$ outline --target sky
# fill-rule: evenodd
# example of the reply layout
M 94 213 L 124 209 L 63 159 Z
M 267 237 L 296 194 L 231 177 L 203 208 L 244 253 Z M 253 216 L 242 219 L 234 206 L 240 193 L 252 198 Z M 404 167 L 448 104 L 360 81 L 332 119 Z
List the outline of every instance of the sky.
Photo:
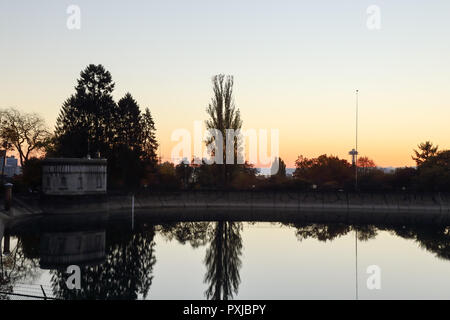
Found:
M 430 140 L 444 149 L 449 148 L 450 126 L 449 90 L 450 80 L 450 1 L 390 1 L 323 1 L 203 1 L 197 0 L 169 1 L 93 1 L 70 0 L 14 1 L 0 0 L 0 108 L 15 107 L 26 112 L 36 112 L 43 116 L 52 130 L 63 102 L 72 94 L 81 70 L 91 63 L 104 65 L 111 73 L 116 85 L 114 96 L 117 101 L 127 92 L 131 93 L 143 109 L 149 107 L 155 120 L 163 160 L 168 160 L 177 141 L 170 141 L 173 130 L 183 128 L 193 132 L 194 120 L 206 121 L 206 108 L 212 96 L 211 76 L 221 73 L 233 75 L 235 80 L 235 102 L 241 112 L 244 129 L 279 129 L 279 154 L 291 168 L 299 154 L 312 158 L 325 153 L 349 159 L 348 152 L 355 145 L 355 90 L 359 89 L 359 153 L 372 158 L 378 166 L 406 166 L 415 165 L 410 155 L 419 142 Z M 80 29 L 69 29 L 66 23 L 71 14 L 66 11 L 71 4 L 80 8 Z M 379 10 L 379 30 L 367 25 L 368 19 L 373 22 L 374 14 L 368 8 L 375 5 Z

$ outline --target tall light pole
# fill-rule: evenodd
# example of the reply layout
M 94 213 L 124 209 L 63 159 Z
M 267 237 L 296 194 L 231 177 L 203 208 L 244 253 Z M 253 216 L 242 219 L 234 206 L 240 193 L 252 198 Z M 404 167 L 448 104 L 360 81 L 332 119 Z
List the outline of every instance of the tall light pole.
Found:
M 358 96 L 359 90 L 356 90 L 356 124 L 355 141 L 355 155 L 356 159 L 355 164 L 355 191 L 359 190 L 358 189 L 358 146 Z
M 355 129 L 356 127 L 355 134 L 355 153 L 354 151 L 355 157 L 355 190 L 357 193 L 358 187 L 358 162 L 357 164 L 358 156 L 358 96 L 359 90 L 356 90 L 356 122 Z M 357 301 L 359 297 L 358 290 L 358 228 L 355 224 L 355 287 L 356 299 Z

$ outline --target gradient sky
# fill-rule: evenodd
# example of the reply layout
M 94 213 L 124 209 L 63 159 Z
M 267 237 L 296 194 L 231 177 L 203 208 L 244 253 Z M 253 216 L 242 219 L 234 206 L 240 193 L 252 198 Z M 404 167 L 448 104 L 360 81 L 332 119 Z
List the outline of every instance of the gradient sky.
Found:
M 311 157 L 326 153 L 349 159 L 348 152 L 354 145 L 354 128 L 355 88 L 360 90 L 360 127 L 359 146 L 360 154 L 370 156 L 380 166 L 401 166 L 414 164 L 411 158 L 412 149 L 420 142 L 430 140 L 449 149 L 450 89 L 450 1 L 391 1 L 202 1 L 194 0 L 172 1 L 12 1 L 0 0 L 0 107 L 14 106 L 24 111 L 40 113 L 52 129 L 64 99 L 72 94 L 80 71 L 89 63 L 102 64 L 111 72 L 116 85 L 115 96 L 117 100 L 128 91 L 136 98 L 142 108 L 149 107 L 155 119 L 164 158 L 168 158 L 175 142 L 170 141 L 171 132 L 179 127 L 193 130 L 193 120 L 206 120 L 206 108 L 211 97 L 211 76 L 218 73 L 235 75 L 235 101 L 241 111 L 245 128 L 278 128 L 280 132 L 280 154 L 291 167 L 299 154 Z M 66 9 L 73 3 L 81 8 L 81 30 L 68 30 Z M 381 10 L 381 30 L 369 30 L 366 26 L 368 5 L 378 5 Z

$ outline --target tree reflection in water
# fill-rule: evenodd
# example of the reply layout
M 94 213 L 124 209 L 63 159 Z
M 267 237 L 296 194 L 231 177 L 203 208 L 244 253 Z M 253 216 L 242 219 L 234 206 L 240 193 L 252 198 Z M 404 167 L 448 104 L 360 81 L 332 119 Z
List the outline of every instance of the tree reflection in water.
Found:
M 17 239 L 17 243 L 8 255 L 3 256 L 3 248 L 0 248 L 0 291 L 2 292 L 0 295 L 0 300 L 6 300 L 11 298 L 7 293 L 12 293 L 15 285 L 26 282 L 34 282 L 39 274 L 39 266 L 38 259 L 34 258 L 28 258 L 21 239 Z M 1 244 L 1 237 L 0 242 Z
M 416 229 L 409 227 L 402 227 L 394 229 L 393 232 L 397 235 L 409 239 L 413 239 L 418 242 L 420 247 L 425 249 L 430 252 L 434 253 L 436 257 L 447 260 L 450 260 L 450 227 L 443 226 L 439 227 L 435 226 L 427 226 L 429 227 L 416 228 Z
M 243 227 L 242 222 L 232 222 L 219 221 L 215 222 L 182 222 L 157 226 L 141 224 L 135 233 L 124 230 L 121 225 L 110 227 L 106 233 L 106 260 L 98 265 L 86 265 L 81 267 L 81 290 L 68 290 L 65 282 L 68 276 L 65 269 L 51 271 L 52 277 L 51 281 L 55 297 L 63 299 L 134 299 L 147 297 L 153 280 L 153 267 L 156 261 L 154 249 L 155 245 L 155 229 L 168 240 L 176 240 L 183 244 L 188 243 L 193 247 L 207 246 L 204 261 L 206 268 L 204 279 L 207 287 L 204 293 L 207 299 L 231 299 L 237 295 L 240 283 L 241 258 L 243 246 L 241 234 Z M 379 231 L 387 231 L 396 236 L 417 242 L 421 247 L 443 259 L 450 260 L 450 227 L 440 226 L 363 225 L 302 223 L 294 222 L 281 224 L 294 227 L 298 240 L 315 239 L 322 241 L 331 241 L 357 230 L 358 241 L 368 241 L 375 238 Z M 17 235 L 17 245 L 7 257 L 3 256 L 1 262 L 1 277 L 0 290 L 10 293 L 16 282 L 31 279 L 39 273 L 38 263 L 39 253 L 39 233 L 31 234 L 25 232 Z
M 215 223 L 214 229 L 210 237 L 211 240 L 206 252 L 205 263 L 207 268 L 207 272 L 205 276 L 205 282 L 209 285 L 205 293 L 207 299 L 218 300 L 227 300 L 233 297 L 233 294 L 237 294 L 240 280 L 239 270 L 242 264 L 240 258 L 242 251 L 242 239 L 240 233 L 242 229 L 242 223 L 232 222 L 225 222 L 221 221 Z
M 200 246 L 205 245 L 208 241 L 208 231 L 213 227 L 211 222 L 179 222 L 178 223 L 166 224 L 161 225 L 158 231 L 165 238 L 170 241 L 174 239 L 181 243 L 181 244 L 190 243 L 193 248 L 196 248 Z
M 377 227 L 372 225 L 350 225 L 339 223 L 326 224 L 306 223 L 288 223 L 287 225 L 296 228 L 296 236 L 299 241 L 305 240 L 309 238 L 316 239 L 323 242 L 330 241 L 345 235 L 352 231 L 358 231 L 358 241 L 367 241 L 376 237 L 377 233 Z
M 331 241 L 337 238 L 345 235 L 352 231 L 357 231 L 358 241 L 367 241 L 376 237 L 379 231 L 387 231 L 399 237 L 417 242 L 421 248 L 433 253 L 439 258 L 450 260 L 450 227 L 446 226 L 421 226 L 413 225 L 409 226 L 393 225 L 362 225 L 330 224 L 299 223 L 288 223 L 287 225 L 295 228 L 296 235 L 299 241 L 302 241 L 311 238 L 321 241 Z
M 126 233 L 115 230 L 108 230 L 106 238 L 106 259 L 102 264 L 90 266 L 81 266 L 81 290 L 69 290 L 66 285 L 67 275 L 65 270 L 53 270 L 51 279 L 55 297 L 62 299 L 126 299 L 133 300 L 139 298 L 140 294 L 144 299 L 148 294 L 153 278 L 152 272 L 156 259 L 154 253 L 154 248 L 155 244 L 154 239 L 155 232 L 153 226 L 134 233 Z
M 207 271 L 204 280 L 208 286 L 205 295 L 207 299 L 218 300 L 225 300 L 232 299 L 234 295 L 238 293 L 238 289 L 240 282 L 240 276 L 239 271 L 242 264 L 240 257 L 242 253 L 242 242 L 241 233 L 243 226 L 241 222 L 231 222 L 220 221 L 216 222 L 182 222 L 175 224 L 162 226 L 160 233 L 168 239 L 176 239 L 183 244 L 189 242 L 194 248 L 203 245 L 208 244 L 204 261 L 206 266 Z

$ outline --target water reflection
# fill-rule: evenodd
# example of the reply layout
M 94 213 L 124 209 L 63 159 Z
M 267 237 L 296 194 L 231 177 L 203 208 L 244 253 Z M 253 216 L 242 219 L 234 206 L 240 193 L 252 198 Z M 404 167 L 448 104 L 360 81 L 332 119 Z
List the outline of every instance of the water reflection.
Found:
M 203 261 L 206 268 L 204 276 L 205 289 L 203 293 L 205 298 L 215 300 L 225 300 L 234 298 L 238 295 L 241 277 L 243 242 L 242 236 L 244 223 L 240 222 L 219 221 L 211 222 L 184 222 L 159 224 L 155 222 L 138 221 L 132 232 L 123 221 L 104 221 L 94 224 L 65 226 L 55 222 L 50 229 L 47 223 L 29 223 L 34 227 L 4 229 L 3 250 L 10 250 L 9 254 L 1 256 L 0 291 L 5 293 L 12 292 L 15 285 L 26 281 L 32 283 L 43 269 L 50 269 L 50 283 L 55 297 L 61 299 L 146 299 L 149 295 L 154 277 L 153 270 L 157 261 L 155 251 L 155 235 L 159 234 L 164 239 L 182 244 L 188 244 L 194 248 L 205 247 L 205 253 Z M 387 231 L 396 236 L 417 242 L 421 248 L 425 249 L 441 259 L 450 260 L 450 227 L 441 226 L 355 225 L 333 223 L 325 224 L 298 222 L 273 223 L 278 228 L 293 228 L 300 245 L 304 240 L 315 239 L 322 242 L 333 241 L 354 231 L 358 241 L 369 241 L 375 238 L 380 231 Z M 69 290 L 66 285 L 67 276 L 66 267 L 70 264 L 76 264 L 81 266 L 81 290 Z M 0 299 L 8 299 L 8 294 L 1 294 Z M 7 249 L 9 234 L 11 234 L 10 248 Z
M 10 296 L 7 294 L 12 292 L 16 284 L 28 281 L 32 282 L 36 280 L 38 275 L 39 265 L 38 259 L 27 254 L 27 248 L 22 239 L 19 239 L 13 243 L 11 243 L 11 239 L 9 234 L 9 230 L 5 230 L 3 237 L 3 243 L 2 254 L 0 254 L 0 299 L 9 300 Z
M 94 231 L 69 232 L 43 233 L 40 239 L 40 267 L 43 269 L 55 269 L 70 265 L 76 265 L 94 263 L 98 261 L 102 262 L 105 258 L 105 238 L 106 234 L 105 230 L 96 230 Z
M 421 248 L 433 253 L 438 257 L 443 259 L 450 260 L 450 227 L 444 226 L 410 226 L 376 225 L 360 225 L 332 224 L 298 223 L 288 223 L 286 225 L 296 228 L 295 232 L 298 240 L 301 241 L 311 238 L 321 241 L 330 241 L 343 236 L 353 231 L 357 231 L 357 237 L 358 241 L 368 241 L 375 238 L 379 231 L 388 231 L 397 236 L 406 239 L 412 240 L 417 242 Z
M 331 241 L 335 239 L 345 235 L 352 231 L 357 231 L 357 237 L 358 241 L 367 241 L 371 239 L 375 238 L 378 232 L 376 227 L 372 225 L 356 225 L 352 226 L 338 223 L 332 224 L 299 223 L 290 223 L 286 225 L 293 226 L 296 230 L 296 235 L 299 241 L 302 241 L 311 238 L 316 239 L 320 241 Z
M 209 285 L 205 293 L 207 299 L 218 300 L 227 300 L 233 297 L 233 294 L 237 294 L 240 280 L 239 270 L 242 264 L 240 258 L 242 251 L 242 239 L 240 233 L 242 229 L 242 223 L 232 222 L 225 222 L 222 221 L 214 223 L 214 228 L 210 237 L 210 243 L 206 252 L 205 263 L 207 268 L 207 272 L 205 276 L 205 282 Z
M 106 238 L 106 257 L 101 264 L 81 266 L 81 281 L 82 285 L 80 290 L 69 290 L 66 285 L 67 274 L 65 273 L 65 269 L 58 269 L 51 271 L 52 275 L 51 279 L 54 293 L 56 298 L 65 299 L 129 299 L 146 298 L 149 292 L 153 278 L 153 267 L 156 262 L 154 251 L 155 244 L 154 239 L 155 234 L 153 225 L 138 230 L 134 233 L 125 233 L 118 230 L 110 230 Z
M 220 221 L 216 222 L 182 222 L 170 225 L 163 225 L 160 232 L 168 239 L 175 239 L 183 244 L 190 243 L 193 248 L 208 244 L 204 260 L 207 270 L 203 281 L 208 285 L 205 295 L 207 299 L 218 300 L 227 300 L 233 298 L 233 295 L 237 294 L 240 281 L 239 270 L 242 264 L 240 257 L 242 253 L 242 240 L 241 233 L 243 226 L 241 222 L 230 222 Z
M 395 229 L 392 231 L 397 235 L 407 239 L 412 239 L 418 242 L 420 246 L 428 251 L 432 252 L 438 257 L 446 260 L 450 260 L 450 227 L 441 226 L 439 227 L 411 228 L 404 227 Z

